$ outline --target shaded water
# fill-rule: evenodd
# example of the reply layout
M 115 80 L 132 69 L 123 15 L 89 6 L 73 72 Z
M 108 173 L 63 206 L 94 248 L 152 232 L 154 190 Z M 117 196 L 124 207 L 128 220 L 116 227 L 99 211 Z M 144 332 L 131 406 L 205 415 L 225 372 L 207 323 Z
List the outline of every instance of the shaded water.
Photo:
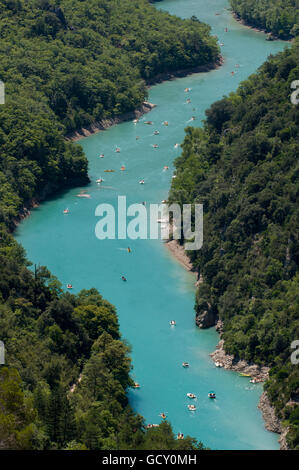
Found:
M 263 387 L 250 384 L 248 379 L 230 371 L 217 370 L 209 356 L 219 340 L 214 329 L 203 331 L 196 328 L 194 322 L 194 276 L 186 271 L 173 259 L 161 241 L 135 240 L 97 240 L 94 232 L 96 223 L 95 208 L 101 202 L 110 203 L 117 207 L 117 195 L 126 195 L 128 204 L 138 202 L 158 202 L 166 198 L 170 185 L 174 159 L 181 151 L 173 145 L 183 141 L 186 124 L 200 125 L 206 109 L 216 100 L 236 89 L 240 81 L 245 79 L 263 63 L 269 54 L 282 50 L 285 44 L 280 41 L 267 43 L 263 34 L 242 26 L 231 17 L 226 0 L 166 0 L 156 6 L 182 17 L 196 16 L 212 26 L 212 34 L 218 35 L 225 61 L 222 67 L 208 73 L 196 74 L 151 87 L 149 100 L 158 106 L 135 125 L 130 121 L 80 141 L 89 160 L 89 172 L 92 182 L 86 189 L 90 195 L 90 199 L 77 198 L 78 189 L 72 189 L 42 204 L 19 226 L 16 236 L 26 249 L 30 260 L 47 266 L 64 284 L 73 283 L 74 293 L 83 288 L 96 287 L 104 297 L 117 306 L 122 334 L 132 346 L 133 378 L 141 384 L 140 390 L 129 391 L 130 402 L 134 409 L 145 417 L 147 424 L 160 422 L 159 413 L 166 412 L 175 432 L 182 432 L 200 439 L 213 449 L 278 449 L 277 436 L 266 431 L 257 404 Z M 187 411 L 187 392 L 197 394 L 197 412 Z M 215 401 L 209 400 L 206 395 L 212 388 L 218 395 Z M 106 181 L 100 186 L 94 181 L 101 176 Z M 190 369 L 184 369 L 181 365 L 184 360 L 190 363 Z M 177 326 L 171 328 L 168 322 L 175 318 Z M 119 277 L 124 274 L 129 281 L 124 284 Z M 144 125 L 144 120 L 153 120 L 153 126 Z M 152 136 L 154 129 L 160 130 L 160 135 Z M 62 214 L 66 206 L 70 211 L 69 215 Z M 104 173 L 109 168 L 115 169 L 115 173 Z M 192 88 L 189 94 L 184 93 L 186 87 Z M 145 179 L 145 185 L 138 184 L 141 178 Z M 168 127 L 161 125 L 166 119 L 169 123 Z M 160 146 L 157 150 L 152 147 L 155 142 Z M 163 171 L 164 165 L 169 165 L 169 171 Z M 121 153 L 115 153 L 116 147 L 120 147 Z M 127 171 L 119 171 L 123 164 Z M 191 116 L 196 116 L 196 121 L 190 121 Z M 129 244 L 133 253 L 126 251 Z M 185 103 L 188 96 L 191 100 L 190 104 Z M 97 158 L 103 152 L 104 158 Z

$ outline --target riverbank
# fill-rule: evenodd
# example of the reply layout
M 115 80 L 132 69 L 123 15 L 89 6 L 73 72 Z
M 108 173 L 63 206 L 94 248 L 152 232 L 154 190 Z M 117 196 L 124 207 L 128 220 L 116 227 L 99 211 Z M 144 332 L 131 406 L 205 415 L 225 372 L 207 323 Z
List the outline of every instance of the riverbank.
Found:
M 244 380 L 249 377 L 257 382 L 265 382 L 269 377 L 269 372 L 270 368 L 266 366 L 259 366 L 253 363 L 249 363 L 244 360 L 238 360 L 232 355 L 226 354 L 224 347 L 224 341 L 221 337 L 223 329 L 223 325 L 220 319 L 217 321 L 216 328 L 220 335 L 220 340 L 214 352 L 210 354 L 211 358 L 218 367 L 223 367 L 224 369 L 231 370 L 240 374 L 245 374 Z M 258 407 L 262 414 L 266 429 L 271 432 L 280 434 L 278 441 L 280 445 L 280 450 L 288 450 L 288 446 L 286 438 L 288 430 L 282 426 L 282 423 L 276 415 L 274 407 L 271 404 L 266 391 L 263 391 L 258 404 Z
M 165 72 L 157 75 L 151 79 L 147 80 L 147 86 L 150 87 L 157 84 L 167 81 L 172 80 L 179 78 L 183 78 L 189 75 L 208 72 L 212 70 L 216 70 L 224 64 L 224 58 L 220 53 L 218 61 L 195 67 L 186 68 L 172 72 Z
M 107 129 L 112 126 L 123 122 L 135 119 L 139 119 L 143 115 L 149 112 L 156 107 L 156 105 L 145 100 L 140 107 L 133 111 L 126 113 L 114 118 L 109 119 L 105 119 L 94 123 L 89 126 L 79 129 L 69 134 L 64 138 L 69 141 L 77 141 L 83 138 L 88 137 L 91 135 Z
M 107 129 L 117 124 L 131 120 L 138 119 L 145 114 L 149 112 L 156 107 L 156 105 L 145 100 L 140 107 L 135 110 L 123 114 L 110 119 L 104 119 L 100 121 L 92 123 L 91 125 L 84 127 L 66 135 L 65 139 L 69 141 L 78 141 L 84 138 Z M 146 84 L 148 89 L 149 88 L 154 85 L 167 81 L 185 77 L 197 73 L 202 73 L 217 69 L 223 65 L 224 59 L 222 55 L 220 55 L 218 61 L 211 63 L 195 67 L 183 69 L 172 72 L 165 72 L 157 75 L 151 79 L 148 80 Z
M 217 331 L 220 335 L 220 339 L 215 351 L 209 354 L 215 364 L 219 367 L 245 375 L 244 379 L 248 378 L 254 379 L 258 383 L 264 382 L 268 380 L 270 367 L 262 366 L 242 360 L 238 360 L 232 355 L 226 354 L 224 347 L 224 341 L 221 337 L 223 332 L 223 322 L 215 317 L 217 322 L 215 326 Z M 287 439 L 286 441 L 287 429 L 283 428 L 282 424 L 276 415 L 274 407 L 271 404 L 266 392 L 264 391 L 261 396 L 258 405 L 258 407 L 262 414 L 266 429 L 271 432 L 280 434 L 279 442 L 280 446 L 280 450 L 288 450 Z M 176 240 L 170 240 L 165 242 L 166 247 L 174 258 L 187 270 L 197 275 L 194 269 L 193 265 L 185 251 L 184 246 L 179 244 Z M 197 285 L 202 281 L 202 277 L 194 284 Z
M 262 32 L 267 35 L 270 39 L 265 38 L 267 39 L 266 40 L 276 41 L 281 39 L 280 38 L 274 35 L 271 31 L 267 31 L 266 29 L 262 28 L 260 28 L 249 23 L 248 23 L 239 16 L 236 12 L 232 10 L 232 15 L 236 21 L 237 21 L 244 26 L 249 28 L 257 32 Z

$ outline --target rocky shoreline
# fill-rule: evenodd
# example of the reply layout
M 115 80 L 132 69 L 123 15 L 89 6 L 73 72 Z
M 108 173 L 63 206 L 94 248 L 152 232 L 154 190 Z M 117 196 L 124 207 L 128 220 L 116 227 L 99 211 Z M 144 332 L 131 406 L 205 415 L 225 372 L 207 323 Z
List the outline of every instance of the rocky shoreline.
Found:
M 210 354 L 211 358 L 218 367 L 222 367 L 225 369 L 234 371 L 249 376 L 257 382 L 264 382 L 268 379 L 270 368 L 265 366 L 259 366 L 255 364 L 246 362 L 245 360 L 238 360 L 232 355 L 227 354 L 224 349 L 224 340 L 221 338 L 214 352 Z M 262 414 L 265 423 L 265 427 L 268 431 L 280 434 L 280 437 L 278 441 L 280 445 L 280 450 L 288 450 L 288 446 L 286 438 L 289 429 L 283 427 L 281 422 L 275 413 L 274 407 L 271 404 L 266 392 L 264 391 L 260 398 L 258 406 Z M 221 320 L 217 320 L 216 329 L 220 334 L 220 338 L 223 326 Z
M 105 119 L 94 123 L 89 126 L 82 128 L 71 133 L 66 135 L 65 139 L 69 141 L 77 141 L 83 138 L 107 129 L 112 126 L 123 122 L 139 118 L 150 111 L 157 106 L 147 101 L 144 101 L 140 107 L 133 111 L 126 113 L 114 118 L 109 119 Z

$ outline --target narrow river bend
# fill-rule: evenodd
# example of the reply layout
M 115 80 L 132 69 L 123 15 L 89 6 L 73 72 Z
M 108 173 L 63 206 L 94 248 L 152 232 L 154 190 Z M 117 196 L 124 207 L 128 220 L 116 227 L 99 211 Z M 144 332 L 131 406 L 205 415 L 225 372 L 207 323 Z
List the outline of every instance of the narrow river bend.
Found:
M 151 87 L 149 101 L 158 105 L 136 125 L 131 122 L 123 123 L 80 141 L 89 160 L 89 172 L 92 182 L 86 189 L 92 198 L 78 198 L 79 188 L 70 190 L 42 204 L 17 229 L 16 238 L 25 247 L 29 259 L 34 263 L 45 265 L 65 284 L 72 283 L 74 293 L 83 288 L 96 287 L 104 297 L 117 307 L 122 335 L 132 346 L 133 378 L 141 384 L 141 389 L 129 391 L 130 402 L 134 409 L 145 417 L 147 423 L 160 423 L 160 412 L 165 412 L 175 431 L 194 436 L 213 449 L 278 449 L 277 435 L 267 432 L 257 405 L 263 387 L 250 384 L 248 379 L 232 372 L 216 368 L 209 356 L 218 342 L 218 336 L 214 329 L 198 331 L 194 322 L 194 277 L 173 259 L 161 241 L 132 240 L 107 240 L 100 242 L 95 236 L 95 207 L 102 202 L 110 203 L 117 207 L 117 195 L 126 195 L 128 204 L 145 201 L 158 202 L 166 198 L 170 185 L 174 158 L 179 155 L 180 149 L 173 146 L 183 140 L 185 127 L 190 124 L 199 126 L 206 110 L 213 102 L 232 91 L 264 62 L 269 54 L 282 50 L 285 45 L 282 41 L 267 42 L 264 34 L 245 27 L 235 21 L 228 10 L 228 0 L 165 0 L 156 6 L 180 17 L 195 16 L 212 26 L 212 34 L 217 34 L 225 61 L 222 67 L 208 73 L 196 74 Z M 187 408 L 188 400 L 185 395 L 190 391 L 197 395 L 197 412 L 190 412 Z M 209 400 L 206 395 L 211 389 L 217 392 L 217 400 Z M 170 319 L 175 319 L 178 324 L 174 329 L 169 326 Z M 190 369 L 184 369 L 181 365 L 184 360 L 190 363 Z M 153 120 L 153 126 L 144 125 L 143 120 Z M 124 273 L 129 282 L 123 283 L 120 278 Z M 95 179 L 104 178 L 102 185 L 97 185 Z M 115 169 L 115 173 L 104 173 L 107 168 Z M 187 87 L 192 88 L 188 95 L 183 91 Z M 64 208 L 69 208 L 69 214 L 63 215 Z M 129 254 L 126 248 L 129 244 L 133 251 Z M 144 186 L 138 183 L 142 177 L 145 181 Z M 156 143 L 160 146 L 156 150 L 151 145 Z M 162 125 L 163 121 L 169 121 L 168 127 Z M 163 171 L 164 165 L 169 166 L 169 171 Z M 127 171 L 119 171 L 123 164 Z M 197 116 L 195 121 L 189 121 L 192 116 Z M 185 103 L 188 96 L 191 100 L 190 104 Z M 116 147 L 120 147 L 120 153 L 115 152 Z M 152 135 L 157 128 L 159 135 Z M 105 158 L 97 158 L 101 152 Z

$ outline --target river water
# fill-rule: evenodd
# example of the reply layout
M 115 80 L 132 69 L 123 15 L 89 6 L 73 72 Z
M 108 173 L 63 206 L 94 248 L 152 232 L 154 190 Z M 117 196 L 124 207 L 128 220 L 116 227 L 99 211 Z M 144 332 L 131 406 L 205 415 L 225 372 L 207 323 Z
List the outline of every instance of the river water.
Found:
M 194 321 L 194 277 L 173 259 L 160 240 L 98 240 L 95 235 L 95 209 L 99 203 L 109 203 L 116 207 L 118 195 L 126 195 L 128 204 L 142 202 L 159 202 L 166 198 L 170 185 L 174 158 L 179 155 L 180 149 L 173 146 L 184 139 L 184 128 L 188 125 L 201 125 L 205 110 L 216 100 L 232 91 L 264 62 L 269 54 L 282 50 L 285 45 L 282 41 L 266 42 L 264 34 L 245 27 L 235 21 L 228 10 L 228 0 L 165 0 L 156 6 L 181 17 L 196 16 L 212 26 L 212 34 L 217 34 L 225 61 L 223 66 L 216 70 L 162 83 L 150 89 L 149 100 L 158 106 L 135 125 L 131 122 L 123 123 L 80 141 L 88 158 L 91 183 L 86 189 L 91 198 L 77 198 L 80 188 L 69 190 L 42 204 L 17 229 L 16 238 L 25 247 L 29 259 L 34 263 L 46 265 L 64 284 L 72 283 L 74 293 L 83 288 L 96 287 L 104 297 L 117 307 L 122 335 L 132 346 L 133 378 L 140 383 L 141 389 L 129 391 L 130 403 L 135 410 L 144 416 L 147 423 L 160 423 L 160 412 L 165 412 L 175 431 L 194 436 L 212 449 L 278 449 L 277 435 L 266 431 L 257 405 L 262 389 L 261 385 L 251 385 L 248 379 L 232 372 L 216 368 L 209 356 L 218 342 L 218 336 L 214 329 L 202 331 L 196 328 Z M 187 392 L 195 393 L 197 397 L 195 413 L 188 410 Z M 207 395 L 211 389 L 217 392 L 217 400 L 209 400 Z M 182 361 L 190 362 L 189 370 L 182 367 Z M 177 327 L 168 326 L 171 319 L 176 319 Z M 105 180 L 100 186 L 95 180 L 101 177 Z M 154 122 L 152 126 L 143 124 L 146 119 Z M 105 173 L 104 169 L 114 169 L 115 173 Z M 120 281 L 123 274 L 127 277 L 127 283 Z M 143 186 L 138 183 L 142 177 L 146 181 Z M 155 129 L 160 131 L 160 135 L 152 136 Z M 65 208 L 69 208 L 69 215 L 62 214 Z M 187 87 L 192 89 L 188 94 L 183 91 Z M 169 166 L 169 171 L 163 171 L 164 165 Z M 170 123 L 167 127 L 162 124 L 165 120 Z M 119 171 L 123 164 L 127 171 Z M 160 146 L 156 149 L 151 146 L 156 143 Z M 188 96 L 192 103 L 185 104 Z M 128 244 L 133 252 L 127 253 Z M 115 152 L 116 147 L 120 147 L 120 153 Z M 98 157 L 101 152 L 105 158 Z

